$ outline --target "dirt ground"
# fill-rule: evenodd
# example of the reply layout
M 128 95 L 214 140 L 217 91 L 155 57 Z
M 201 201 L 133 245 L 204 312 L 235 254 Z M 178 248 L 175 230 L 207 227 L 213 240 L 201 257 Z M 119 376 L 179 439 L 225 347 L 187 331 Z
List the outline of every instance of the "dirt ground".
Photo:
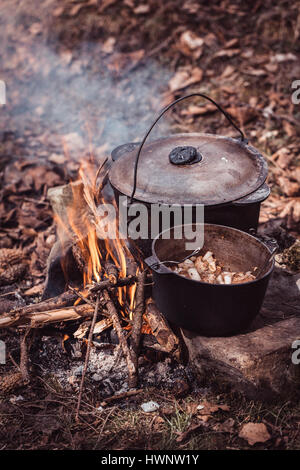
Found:
M 15 307 L 39 301 L 43 291 L 48 254 L 57 236 L 51 207 L 47 198 L 47 190 L 76 178 L 81 159 L 98 159 L 122 143 L 139 141 L 161 108 L 183 94 L 198 92 L 208 94 L 228 111 L 253 145 L 263 153 L 269 164 L 268 183 L 272 194 L 262 205 L 260 224 L 277 222 L 287 240 L 295 241 L 300 236 L 300 159 L 299 152 L 300 104 L 292 102 L 293 82 L 300 79 L 300 8 L 298 3 L 262 1 L 248 2 L 230 0 L 206 2 L 189 0 L 182 2 L 177 0 L 140 2 L 133 0 L 63 0 L 24 1 L 0 0 L 0 40 L 1 48 L 0 79 L 6 83 L 6 105 L 0 107 L 0 280 L 6 248 L 22 249 L 27 267 L 16 267 L 0 285 L 0 314 Z M 18 382 L 19 332 L 0 330 L 0 339 L 8 341 L 9 362 L 1 367 L 1 373 L 11 372 L 11 383 L 5 388 L 0 401 L 0 449 L 300 449 L 300 406 L 297 398 L 270 405 L 246 400 L 227 391 L 212 389 L 209 383 L 193 388 L 188 377 L 168 388 L 151 386 L 135 396 L 101 406 L 102 400 L 91 381 L 87 381 L 80 421 L 75 420 L 76 394 L 63 388 L 51 374 L 36 375 L 29 385 L 20 387 Z M 223 118 L 209 103 L 194 99 L 178 104 L 158 127 L 154 136 L 178 132 L 202 131 L 226 135 L 235 135 Z M 241 431 L 246 423 L 259 423 L 259 442 L 255 444 Z M 143 413 L 139 404 L 152 399 L 160 404 L 159 410 L 153 413 Z M 60 330 L 58 344 L 63 334 Z

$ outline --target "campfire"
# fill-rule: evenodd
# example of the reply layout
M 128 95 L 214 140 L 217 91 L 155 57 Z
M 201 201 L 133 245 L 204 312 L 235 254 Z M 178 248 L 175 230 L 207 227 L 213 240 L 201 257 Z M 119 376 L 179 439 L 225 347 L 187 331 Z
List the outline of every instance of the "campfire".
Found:
M 0 318 L 0 328 L 15 326 L 25 330 L 22 342 L 21 352 L 28 358 L 29 342 L 29 333 L 32 329 L 44 327 L 49 324 L 61 324 L 61 322 L 78 321 L 78 327 L 72 336 L 86 343 L 86 351 L 78 402 L 77 413 L 78 415 L 94 334 L 99 335 L 112 327 L 118 338 L 118 349 L 126 360 L 128 371 L 128 389 L 136 389 L 139 381 L 138 359 L 142 349 L 142 339 L 146 334 L 156 338 L 157 350 L 170 355 L 178 361 L 180 357 L 180 345 L 179 340 L 153 302 L 150 296 L 152 280 L 150 272 L 145 270 L 141 252 L 132 242 L 122 236 L 118 228 L 118 213 L 115 201 L 106 199 L 104 188 L 107 175 L 106 160 L 96 172 L 94 160 L 88 160 L 82 163 L 77 181 L 69 184 L 67 189 L 72 193 L 71 204 L 62 206 L 63 210 L 55 211 L 54 217 L 57 225 L 57 234 L 60 251 L 59 260 L 63 274 L 64 291 L 55 297 L 46 298 L 39 303 L 17 309 Z M 28 360 L 21 359 L 23 379 L 29 380 Z M 103 215 L 112 203 L 115 209 L 115 216 L 108 218 Z M 76 270 L 76 279 L 69 275 Z M 70 338 L 66 328 L 65 340 Z

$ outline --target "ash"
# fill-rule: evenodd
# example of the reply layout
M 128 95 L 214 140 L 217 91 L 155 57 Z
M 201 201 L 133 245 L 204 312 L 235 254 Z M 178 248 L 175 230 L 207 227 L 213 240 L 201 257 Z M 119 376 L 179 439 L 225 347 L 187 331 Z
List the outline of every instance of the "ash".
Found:
M 86 381 L 95 387 L 103 398 L 113 394 L 126 392 L 128 389 L 127 381 L 128 377 L 127 367 L 125 359 L 120 355 L 118 347 L 113 345 L 111 349 L 101 349 L 99 345 L 92 348 L 90 355 L 89 363 L 86 375 Z M 44 376 L 50 375 L 58 381 L 61 387 L 68 391 L 78 390 L 84 366 L 84 357 L 77 358 L 79 342 L 75 343 L 76 352 L 71 357 L 63 350 L 57 338 L 49 337 L 44 337 L 41 346 L 34 359 L 34 365 L 38 367 Z M 144 388 L 151 387 L 155 387 L 167 389 L 172 389 L 176 383 L 183 381 L 194 387 L 195 384 L 193 376 L 189 368 L 172 360 L 171 358 L 167 357 L 158 362 L 151 362 L 143 356 L 139 358 L 139 366 L 140 386 Z

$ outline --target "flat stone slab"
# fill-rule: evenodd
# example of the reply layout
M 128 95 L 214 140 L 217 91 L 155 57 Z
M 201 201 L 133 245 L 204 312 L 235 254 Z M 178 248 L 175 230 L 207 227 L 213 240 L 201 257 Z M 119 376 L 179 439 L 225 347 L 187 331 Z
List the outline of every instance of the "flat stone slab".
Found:
M 300 274 L 292 275 L 276 267 L 260 314 L 255 320 L 249 331 L 242 334 L 229 337 L 207 337 L 196 335 L 187 331 L 182 331 L 183 337 L 189 352 L 189 361 L 200 380 L 223 386 L 228 385 L 234 390 L 242 393 L 250 399 L 270 400 L 282 397 L 295 396 L 295 393 L 300 391 L 300 365 L 292 363 L 292 354 L 296 351 L 292 347 L 293 342 L 300 338 Z

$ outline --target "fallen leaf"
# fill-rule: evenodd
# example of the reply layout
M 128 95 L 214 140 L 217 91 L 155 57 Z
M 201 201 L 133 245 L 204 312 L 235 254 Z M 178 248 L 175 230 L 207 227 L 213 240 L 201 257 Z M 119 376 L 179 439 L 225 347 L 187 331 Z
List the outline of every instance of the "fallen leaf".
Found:
M 296 61 L 297 59 L 296 55 L 292 53 L 287 53 L 285 54 L 281 53 L 277 53 L 279 54 L 275 54 L 271 59 L 271 62 L 277 62 L 279 63 L 289 61 Z
M 219 432 L 223 432 L 228 433 L 232 432 L 235 424 L 235 422 L 233 418 L 228 418 L 227 420 L 222 423 L 218 423 L 212 428 L 216 431 Z
M 249 68 L 243 70 L 243 73 L 250 75 L 259 77 L 266 76 L 267 74 L 266 70 L 261 69 Z
M 110 54 L 114 51 L 114 47 L 116 42 L 116 39 L 113 37 L 109 37 L 103 44 L 101 47 L 101 50 L 106 54 Z
M 177 91 L 181 89 L 201 81 L 203 76 L 203 73 L 201 69 L 197 67 L 191 70 L 190 74 L 187 70 L 179 70 L 171 79 L 168 84 L 171 92 Z
M 44 288 L 44 283 L 40 283 L 30 288 L 25 291 L 24 290 L 24 295 L 29 296 L 37 295 L 42 293 Z
M 240 125 L 244 125 L 248 123 L 252 120 L 257 116 L 257 109 L 246 106 L 242 107 L 241 106 L 237 107 L 238 106 L 234 107 L 231 107 L 226 109 L 226 110 Z
M 284 169 L 288 168 L 294 157 L 293 154 L 291 154 L 289 149 L 285 147 L 283 147 L 280 149 L 272 155 L 272 160 L 276 160 L 277 161 L 277 165 L 281 168 Z
M 224 404 L 212 404 L 206 401 L 203 401 L 198 408 L 199 415 L 209 415 L 212 413 L 214 413 L 220 410 L 225 411 L 229 411 L 230 409 L 228 405 Z
M 107 8 L 115 3 L 116 3 L 117 0 L 102 0 L 101 5 L 99 8 L 99 12 L 101 12 L 101 13 Z
M 221 76 L 223 78 L 227 78 L 232 75 L 235 71 L 235 68 L 233 66 L 229 65 L 227 65 L 224 70 Z
M 149 13 L 150 9 L 150 6 L 147 4 L 142 4 L 138 6 L 132 11 L 137 15 L 140 15 Z
M 257 443 L 263 443 L 267 441 L 271 438 L 271 436 L 268 431 L 266 425 L 263 423 L 250 423 L 252 422 L 244 424 L 238 436 L 247 441 L 249 445 L 253 445 Z
M 240 49 L 223 49 L 215 53 L 213 57 L 216 58 L 228 57 L 230 58 L 234 56 L 239 54 L 240 53 Z
M 183 115 L 190 116 L 199 115 L 203 115 L 209 113 L 214 112 L 218 109 L 212 104 L 206 104 L 208 105 L 201 106 L 191 105 L 186 109 L 182 110 L 181 114 Z
M 177 45 L 178 49 L 185 55 L 197 59 L 202 55 L 203 50 L 204 40 L 191 31 L 190 32 L 189 30 L 182 33 L 179 39 L 179 43 Z
M 291 180 L 284 176 L 280 176 L 279 178 L 278 176 L 278 181 L 280 188 L 284 194 L 290 197 L 298 195 L 299 191 L 300 193 L 300 188 L 298 183 L 294 182 L 291 181 Z
M 188 439 L 191 434 L 196 431 L 202 428 L 204 426 L 201 424 L 193 424 L 195 425 L 191 425 L 185 432 L 179 433 L 178 437 L 176 438 L 176 442 L 179 443 L 181 443 Z

